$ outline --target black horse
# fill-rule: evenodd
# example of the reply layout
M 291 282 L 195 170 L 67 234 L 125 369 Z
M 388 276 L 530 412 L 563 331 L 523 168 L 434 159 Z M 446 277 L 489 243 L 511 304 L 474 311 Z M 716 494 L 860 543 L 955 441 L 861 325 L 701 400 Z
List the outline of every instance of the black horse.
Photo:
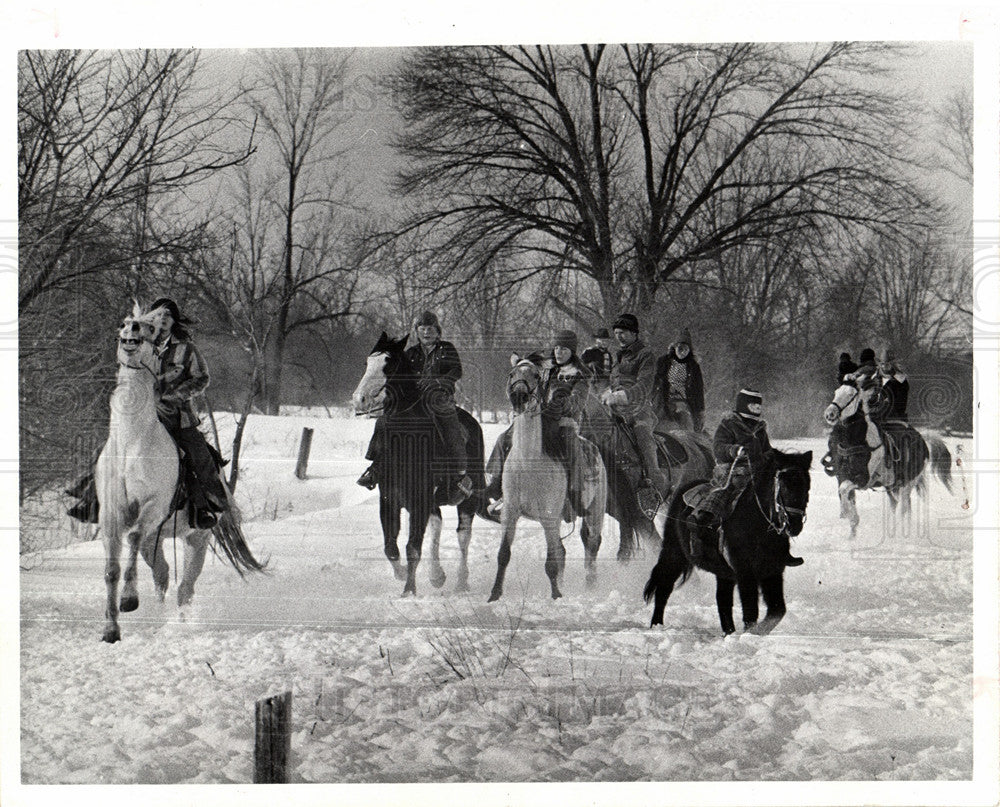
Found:
M 784 560 L 789 548 L 789 537 L 798 535 L 803 528 L 810 487 L 809 469 L 813 453 L 784 453 L 772 448 L 771 455 L 740 496 L 732 512 L 723 521 L 720 549 L 697 566 L 716 575 L 716 599 L 722 630 L 726 635 L 736 632 L 732 612 L 735 586 L 739 588 L 745 630 L 759 634 L 769 633 L 786 614 L 783 586 Z M 688 524 L 692 511 L 685 499 L 685 493 L 703 482 L 696 482 L 679 489 L 671 498 L 661 553 L 644 590 L 646 603 L 655 598 L 651 626 L 663 623 L 664 608 L 677 580 L 686 581 L 693 569 Z M 758 623 L 758 595 L 763 596 L 766 607 L 765 618 Z
M 380 445 L 376 466 L 385 554 L 392 564 L 397 578 L 406 580 L 403 596 L 416 595 L 416 570 L 420 560 L 425 531 L 429 523 L 433 531 L 431 583 L 440 588 L 447 579 L 439 561 L 438 548 L 441 525 L 441 506 L 447 486 L 448 462 L 440 434 L 430 413 L 427 399 L 420 392 L 414 370 L 404 353 L 407 337 L 394 341 L 383 332 L 368 357 L 366 371 L 352 397 L 356 414 L 381 415 L 378 427 Z M 461 555 L 456 591 L 468 591 L 467 555 L 474 515 L 482 500 L 484 447 L 481 426 L 468 412 L 458 409 L 459 420 L 466 435 L 467 472 L 473 483 L 474 493 L 458 505 L 458 537 Z M 401 524 L 400 512 L 403 507 L 409 512 L 409 534 L 406 550 L 406 566 L 401 563 L 397 539 Z

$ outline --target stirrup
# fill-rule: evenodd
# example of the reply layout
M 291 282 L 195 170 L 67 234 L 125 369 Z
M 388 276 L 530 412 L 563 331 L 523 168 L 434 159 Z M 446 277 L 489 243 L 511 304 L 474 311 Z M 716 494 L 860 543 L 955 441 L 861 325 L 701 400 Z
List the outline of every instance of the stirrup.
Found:
M 501 497 L 487 505 L 487 512 L 495 515 L 500 513 L 502 511 L 504 504 L 503 498 Z
M 217 513 L 209 509 L 203 508 L 198 508 L 195 515 L 195 523 L 197 528 L 204 530 L 210 529 L 217 525 L 219 518 Z
M 652 520 L 662 504 L 664 500 L 655 486 L 648 479 L 644 479 L 636 491 L 636 498 L 640 509 L 646 518 Z

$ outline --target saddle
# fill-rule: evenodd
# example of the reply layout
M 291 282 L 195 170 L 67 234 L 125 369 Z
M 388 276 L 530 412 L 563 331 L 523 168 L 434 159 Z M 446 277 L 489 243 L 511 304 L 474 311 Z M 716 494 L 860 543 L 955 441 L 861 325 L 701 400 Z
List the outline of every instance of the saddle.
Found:
M 670 466 L 677 466 L 687 462 L 690 456 L 686 447 L 679 439 L 668 431 L 665 426 L 658 425 L 654 430 L 654 438 Z

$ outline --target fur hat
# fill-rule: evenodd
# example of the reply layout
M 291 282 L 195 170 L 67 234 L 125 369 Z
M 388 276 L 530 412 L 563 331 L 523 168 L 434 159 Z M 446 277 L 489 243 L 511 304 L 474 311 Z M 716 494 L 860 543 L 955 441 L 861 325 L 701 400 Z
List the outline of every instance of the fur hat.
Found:
M 431 326 L 437 329 L 439 335 L 443 332 L 437 315 L 433 312 L 428 310 L 423 312 L 416 320 L 414 324 L 414 328 L 425 326 Z
M 691 336 L 690 332 L 688 328 L 682 328 L 678 337 L 675 341 L 674 345 L 682 344 L 686 344 L 689 348 L 693 348 Z
M 610 339 L 611 337 L 609 332 L 607 328 L 600 328 L 602 329 L 595 330 L 592 335 L 596 339 Z
M 637 318 L 632 313 L 623 313 L 613 322 L 613 329 L 629 331 L 638 334 L 639 330 L 639 326 Z
M 762 413 L 763 396 L 757 391 L 745 389 L 741 389 L 737 396 L 734 411 L 739 415 L 747 419 L 760 420 Z
M 875 351 L 871 348 L 866 348 L 862 350 L 859 359 L 859 364 L 874 363 L 875 361 Z
M 566 347 L 576 353 L 578 346 L 578 340 L 576 332 L 566 329 L 556 331 L 552 343 L 553 348 L 558 347 Z

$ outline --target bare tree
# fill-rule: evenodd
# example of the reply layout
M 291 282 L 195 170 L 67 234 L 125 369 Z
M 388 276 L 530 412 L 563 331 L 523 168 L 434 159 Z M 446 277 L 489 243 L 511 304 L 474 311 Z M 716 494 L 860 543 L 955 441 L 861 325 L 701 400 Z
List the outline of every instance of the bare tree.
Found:
M 973 107 L 971 93 L 967 90 L 958 90 L 948 97 L 939 110 L 940 143 L 950 160 L 943 162 L 942 167 L 954 176 L 972 187 L 974 173 L 973 128 Z
M 20 275 L 19 310 L 22 314 L 38 297 L 58 288 L 70 288 L 81 280 L 120 266 L 82 261 L 78 245 L 99 236 L 100 229 L 139 223 L 145 233 L 151 204 L 247 158 L 253 146 L 233 151 L 216 136 L 231 123 L 223 111 L 234 98 L 200 90 L 196 84 L 198 54 L 192 51 L 144 51 L 113 52 L 79 51 L 22 51 L 18 57 L 18 194 Z M 125 266 L 154 254 L 176 248 L 189 240 L 190 229 L 176 225 L 134 241 L 128 254 L 121 256 Z M 143 211 L 136 223 L 136 210 Z
M 895 95 L 870 89 L 869 76 L 884 72 L 885 47 L 839 42 L 813 49 L 759 44 L 595 47 L 423 48 L 403 65 L 394 83 L 406 126 L 397 146 L 412 163 L 400 174 L 399 187 L 416 201 L 418 210 L 403 229 L 431 232 L 444 251 L 438 265 L 442 288 L 468 282 L 483 264 L 467 260 L 472 251 L 517 250 L 528 254 L 505 279 L 511 283 L 567 265 L 593 279 L 601 291 L 606 315 L 625 305 L 648 311 L 661 284 L 682 268 L 747 242 L 760 242 L 816 228 L 850 225 L 890 231 L 916 216 L 923 200 L 906 179 L 906 107 Z
M 280 220 L 279 253 L 266 257 L 268 304 L 273 306 L 274 324 L 267 331 L 264 345 L 266 412 L 276 414 L 280 405 L 285 344 L 291 334 L 321 322 L 347 315 L 353 286 L 352 270 L 343 263 L 345 227 L 346 196 L 337 179 L 336 164 L 345 151 L 335 137 L 349 115 L 342 109 L 344 77 L 350 54 L 333 57 L 329 51 L 301 50 L 272 52 L 263 59 L 262 84 L 251 94 L 250 105 L 275 156 L 276 167 L 268 173 L 266 196 Z

